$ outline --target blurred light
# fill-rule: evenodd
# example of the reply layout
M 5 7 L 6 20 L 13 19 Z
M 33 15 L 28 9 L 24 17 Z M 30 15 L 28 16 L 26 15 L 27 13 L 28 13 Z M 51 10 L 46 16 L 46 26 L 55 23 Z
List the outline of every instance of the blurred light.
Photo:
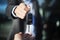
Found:
M 42 18 L 43 16 L 43 9 L 41 7 L 39 11 L 41 16 Z
M 46 38 L 46 31 L 44 29 L 42 32 L 42 40 L 45 40 Z
M 51 11 L 46 11 L 45 14 L 45 18 L 47 21 L 50 16 L 51 14 Z
M 0 13 L 5 14 L 7 5 L 7 0 L 0 0 Z
M 0 13 L 5 13 L 7 5 L 5 3 L 4 5 L 0 5 Z
M 59 27 L 60 21 L 59 23 L 59 19 L 56 23 L 56 26 Z
M 38 0 L 39 5 L 42 6 L 43 3 L 45 3 L 45 0 Z

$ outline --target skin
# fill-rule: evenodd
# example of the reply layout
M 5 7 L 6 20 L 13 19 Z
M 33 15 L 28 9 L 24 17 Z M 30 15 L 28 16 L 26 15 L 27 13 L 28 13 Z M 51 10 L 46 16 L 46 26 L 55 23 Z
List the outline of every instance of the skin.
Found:
M 15 33 L 14 40 L 31 40 L 29 39 L 33 40 L 32 35 L 33 34 L 22 34 L 22 32 L 20 32 L 16 34 Z
M 15 34 L 14 39 L 15 40 L 22 40 L 22 32 Z
M 17 7 L 14 12 L 15 12 L 16 16 L 19 18 L 24 19 L 25 16 L 30 9 L 30 7 L 29 6 L 24 4 L 25 3 L 20 3 Z

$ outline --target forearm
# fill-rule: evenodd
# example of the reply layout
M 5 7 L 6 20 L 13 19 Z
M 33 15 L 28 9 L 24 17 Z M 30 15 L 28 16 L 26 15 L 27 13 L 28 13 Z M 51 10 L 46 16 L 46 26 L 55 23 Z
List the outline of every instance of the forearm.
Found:
M 12 15 L 12 10 L 14 6 L 12 5 L 8 5 L 6 9 L 6 14 L 10 20 L 11 19 L 13 18 Z

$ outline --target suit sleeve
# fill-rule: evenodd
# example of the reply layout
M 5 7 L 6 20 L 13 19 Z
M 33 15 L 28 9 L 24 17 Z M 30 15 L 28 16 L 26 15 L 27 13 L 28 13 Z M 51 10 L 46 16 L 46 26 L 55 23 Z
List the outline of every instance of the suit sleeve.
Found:
M 11 19 L 16 18 L 12 15 L 12 11 L 13 7 L 19 4 L 19 1 L 17 0 L 8 0 L 8 5 L 6 9 L 6 14 L 9 19 Z

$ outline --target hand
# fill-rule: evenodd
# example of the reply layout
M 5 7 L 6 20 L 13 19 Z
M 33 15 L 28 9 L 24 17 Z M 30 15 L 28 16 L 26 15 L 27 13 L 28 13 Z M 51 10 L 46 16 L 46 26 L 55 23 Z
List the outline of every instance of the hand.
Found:
M 22 32 L 15 34 L 14 39 L 15 40 L 22 40 Z
M 22 32 L 15 34 L 14 39 L 15 40 L 36 40 L 34 39 L 36 38 L 32 37 L 32 34 L 22 34 Z
M 30 9 L 31 8 L 23 3 L 20 3 L 17 7 L 14 12 L 15 12 L 16 16 L 22 19 L 24 19 L 24 18 L 26 14 Z

